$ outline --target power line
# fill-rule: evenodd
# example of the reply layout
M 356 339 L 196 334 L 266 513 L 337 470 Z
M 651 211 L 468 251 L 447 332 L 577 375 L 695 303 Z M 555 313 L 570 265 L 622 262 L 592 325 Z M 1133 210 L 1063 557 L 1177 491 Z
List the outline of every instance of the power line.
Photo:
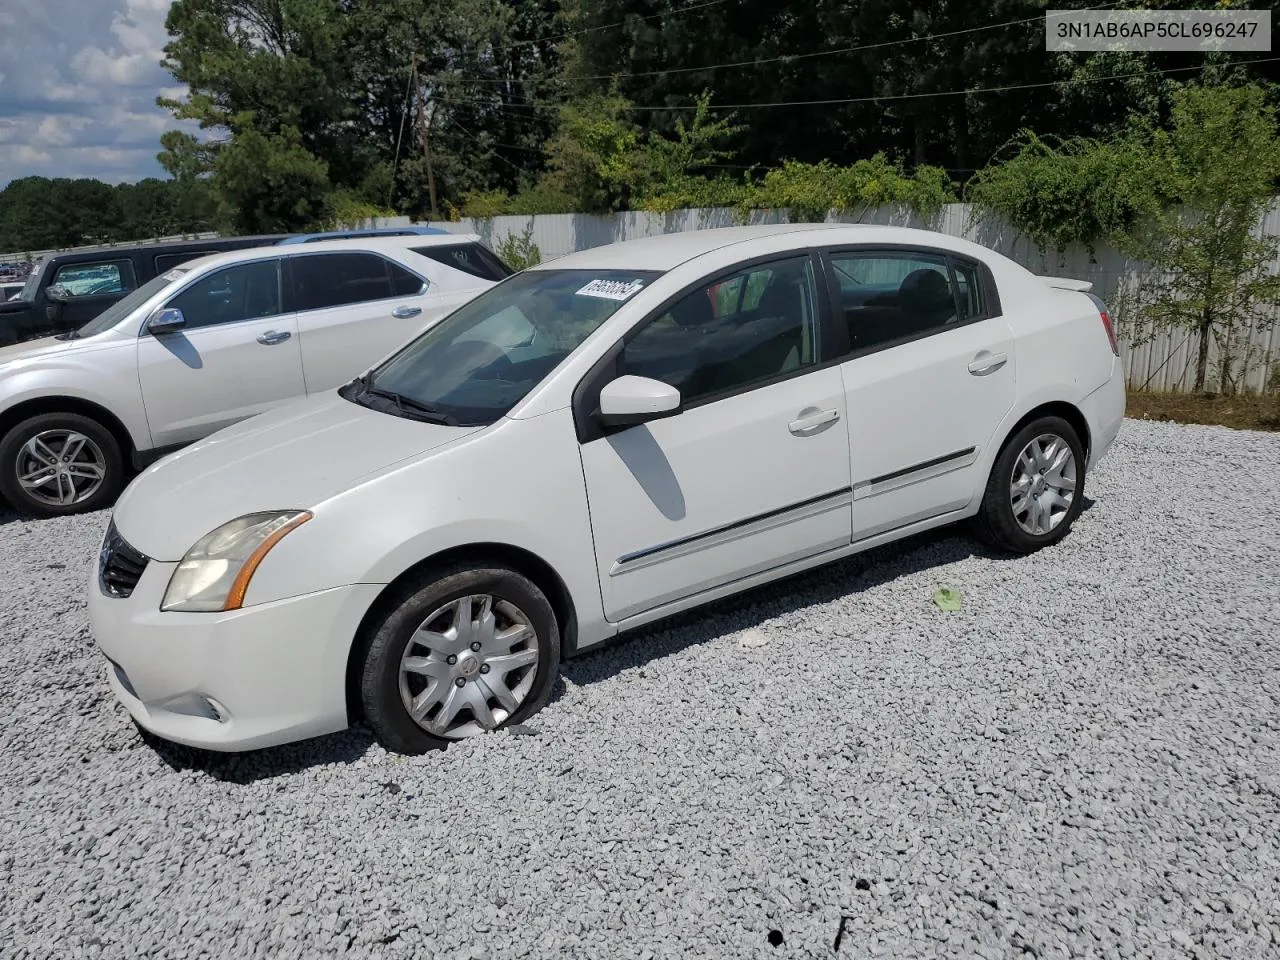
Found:
M 637 72 L 605 74 L 565 78 L 570 82 L 633 78 L 684 74 L 769 65 L 844 54 L 952 37 L 1034 23 L 1044 23 L 1055 12 L 1048 12 L 1039 16 L 927 35 L 806 53 L 780 55 L 776 57 L 737 61 L 693 67 L 685 67 Z M 1101 11 L 1116 7 L 1125 0 L 1112 0 L 1112 2 L 1077 10 L 1056 12 L 1058 16 L 1090 11 Z M 461 78 L 468 83 L 509 84 L 509 80 L 484 78 Z M 613 23 L 610 27 L 623 25 Z M 536 41 L 521 41 L 527 43 Z
M 710 105 L 717 110 L 737 110 L 824 105 L 824 106 L 902 101 L 938 97 L 971 95 L 1064 86 L 1192 71 L 1205 69 L 1203 65 L 1159 69 L 1098 77 L 1073 78 L 1035 83 L 1006 85 L 945 91 L 882 95 L 855 98 L 716 104 Z M 485 106 L 500 110 L 520 108 L 539 109 L 560 109 L 558 104 L 495 104 L 489 101 L 475 100 L 461 100 L 437 97 L 440 102 L 455 104 Z M 636 112 L 695 111 L 700 108 L 695 105 L 650 106 L 634 105 L 625 109 Z M 1277 61 L 1280 57 L 1269 57 L 1235 62 L 1240 65 L 1247 65 Z
M 698 3 L 680 9 L 618 22 L 541 38 L 517 41 L 512 42 L 509 46 L 518 47 L 560 40 L 602 31 L 626 25 L 631 22 L 644 22 L 656 19 L 668 19 L 681 16 L 693 11 L 707 7 L 716 6 L 728 2 L 728 0 L 705 0 L 705 2 Z

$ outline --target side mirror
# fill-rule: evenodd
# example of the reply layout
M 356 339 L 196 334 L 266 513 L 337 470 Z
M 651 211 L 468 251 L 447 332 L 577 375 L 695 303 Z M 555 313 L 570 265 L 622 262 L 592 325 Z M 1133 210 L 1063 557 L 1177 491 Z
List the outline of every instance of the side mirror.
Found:
M 62 284 L 52 284 L 46 290 L 46 298 L 52 302 L 59 303 L 65 303 L 70 297 L 70 291 Z
M 154 336 L 158 336 L 178 331 L 185 326 L 185 318 L 181 310 L 176 308 L 161 308 L 148 319 L 145 326 L 146 330 Z
M 681 396 L 678 389 L 655 379 L 630 375 L 624 375 L 613 380 L 603 388 L 600 395 L 598 420 L 604 426 L 632 426 L 656 419 L 677 415 L 681 410 Z

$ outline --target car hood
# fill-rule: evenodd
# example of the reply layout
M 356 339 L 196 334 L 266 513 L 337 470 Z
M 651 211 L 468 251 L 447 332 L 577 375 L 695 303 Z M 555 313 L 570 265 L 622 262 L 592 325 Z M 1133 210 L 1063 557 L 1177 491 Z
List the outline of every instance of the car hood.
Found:
M 47 355 L 66 352 L 71 346 L 74 341 L 60 340 L 54 337 L 47 337 L 36 340 L 31 340 L 7 346 L 0 347 L 0 366 L 16 360 L 34 359 Z
M 23 313 L 32 309 L 34 305 L 29 301 L 20 299 L 18 300 L 0 300 L 0 315 L 19 313 Z
M 288 404 L 214 434 L 153 464 L 132 482 L 117 503 L 113 517 L 121 536 L 144 555 L 163 561 L 177 561 L 201 537 L 230 520 L 255 512 L 310 508 L 401 461 L 458 440 L 483 428 L 434 425 L 378 412 L 340 398 L 336 392 Z

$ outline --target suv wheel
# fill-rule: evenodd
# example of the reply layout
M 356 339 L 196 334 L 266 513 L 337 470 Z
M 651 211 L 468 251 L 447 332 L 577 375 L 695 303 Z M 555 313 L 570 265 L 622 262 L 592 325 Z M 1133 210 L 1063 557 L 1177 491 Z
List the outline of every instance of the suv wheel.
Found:
M 406 586 L 392 599 L 390 612 L 373 630 L 359 675 L 361 707 L 379 741 L 389 750 L 414 754 L 445 747 L 449 742 L 520 722 L 546 703 L 559 672 L 560 634 L 554 611 L 543 592 L 524 576 L 508 568 L 480 565 L 431 571 Z
M 30 417 L 11 428 L 0 440 L 0 492 L 18 512 L 33 516 L 48 517 L 92 511 L 111 505 L 123 487 L 124 463 L 119 444 L 109 430 L 96 421 L 82 415 L 69 413 L 49 413 Z

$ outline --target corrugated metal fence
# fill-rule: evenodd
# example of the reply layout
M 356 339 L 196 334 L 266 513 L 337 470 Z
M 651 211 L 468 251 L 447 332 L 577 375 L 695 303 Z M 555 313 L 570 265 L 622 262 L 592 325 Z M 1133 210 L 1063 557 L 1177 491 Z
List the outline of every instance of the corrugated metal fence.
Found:
M 1037 273 L 1092 281 L 1095 292 L 1114 303 L 1123 337 L 1126 328 L 1122 301 L 1115 298 L 1121 285 L 1139 275 L 1144 266 L 1107 247 L 1069 249 L 1061 254 L 1043 250 L 1008 227 L 976 220 L 967 204 L 949 204 L 928 224 L 905 212 L 882 207 L 857 218 L 830 214 L 828 222 L 851 221 L 923 227 L 966 238 L 997 250 Z M 667 213 L 625 212 L 607 216 L 572 214 L 503 217 L 434 224 L 454 231 L 479 234 L 494 249 L 509 235 L 521 236 L 528 228 L 544 261 L 583 249 L 635 238 L 699 229 L 739 225 L 738 213 L 731 209 L 694 209 Z M 1130 388 L 1185 392 L 1193 387 L 1197 339 L 1183 330 L 1158 333 L 1153 340 L 1131 348 L 1126 341 L 1121 349 Z M 1250 391 L 1265 390 L 1280 359 L 1280 337 L 1276 324 L 1258 326 L 1240 332 L 1238 354 L 1246 354 L 1247 369 L 1236 371 L 1237 382 Z M 786 223 L 785 212 L 761 211 L 753 213 L 750 223 Z M 1274 206 L 1261 226 L 1269 233 L 1280 233 L 1280 206 Z M 1210 383 L 1216 383 L 1217 348 L 1210 346 Z

